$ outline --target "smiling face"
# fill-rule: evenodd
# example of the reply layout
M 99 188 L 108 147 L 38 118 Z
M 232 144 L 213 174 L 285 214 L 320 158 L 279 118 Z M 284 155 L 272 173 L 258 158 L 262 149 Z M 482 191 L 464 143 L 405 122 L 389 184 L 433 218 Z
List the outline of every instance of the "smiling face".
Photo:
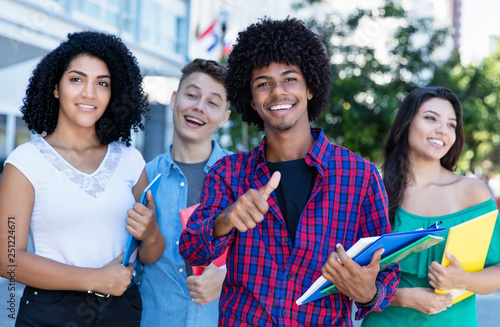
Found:
M 177 92 L 173 92 L 171 100 L 171 108 L 173 111 L 174 133 L 174 139 L 179 139 L 185 142 L 206 142 L 211 140 L 213 134 L 217 128 L 223 126 L 227 121 L 230 114 L 226 97 L 226 91 L 223 85 L 207 74 L 198 72 L 190 75 L 184 79 Z
M 455 142 L 456 138 L 456 134 L 457 118 L 453 107 L 449 101 L 438 98 L 431 98 L 422 104 L 410 125 L 408 133 L 409 152 L 410 158 L 423 158 L 427 160 L 439 160 L 445 156 Z
M 59 82 L 54 91 L 54 96 L 59 99 L 59 108 L 58 127 L 62 124 L 69 124 L 75 127 L 82 127 L 84 128 L 93 127 L 106 110 L 111 96 L 111 79 L 109 70 L 105 62 L 95 57 L 84 54 L 75 58 L 64 72 Z
M 259 115 L 263 121 L 266 133 L 274 131 L 286 131 L 291 129 L 297 125 L 309 128 L 309 122 L 307 108 L 307 101 L 311 99 L 313 95 L 307 87 L 305 79 L 300 69 L 297 65 L 289 65 L 272 62 L 269 66 L 253 70 L 250 84 L 252 95 L 251 106 Z

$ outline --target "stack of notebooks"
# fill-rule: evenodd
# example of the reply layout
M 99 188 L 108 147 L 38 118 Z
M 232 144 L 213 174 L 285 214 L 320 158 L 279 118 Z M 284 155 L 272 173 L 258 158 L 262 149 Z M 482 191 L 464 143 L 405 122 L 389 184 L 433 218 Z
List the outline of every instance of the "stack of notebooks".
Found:
M 347 255 L 362 267 L 369 264 L 374 253 L 381 248 L 385 249 L 380 262 L 381 270 L 394 263 L 398 262 L 412 254 L 422 251 L 444 240 L 439 234 L 446 230 L 446 228 L 439 228 L 439 222 L 427 229 L 421 229 L 413 231 L 387 234 L 379 236 L 363 238 L 359 240 L 347 251 Z M 321 275 L 312 285 L 296 302 L 298 306 L 321 298 L 331 294 L 337 293 L 336 287 Z

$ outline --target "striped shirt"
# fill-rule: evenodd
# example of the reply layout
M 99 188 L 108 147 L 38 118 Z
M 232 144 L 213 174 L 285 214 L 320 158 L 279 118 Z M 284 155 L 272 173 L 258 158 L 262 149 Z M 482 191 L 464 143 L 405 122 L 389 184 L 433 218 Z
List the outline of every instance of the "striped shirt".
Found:
M 243 233 L 235 229 L 227 235 L 214 240 L 213 233 L 214 219 L 227 207 L 234 202 L 250 188 L 259 189 L 269 182 L 270 177 L 265 158 L 265 138 L 259 146 L 248 152 L 241 152 L 222 158 L 210 170 L 205 180 L 201 195 L 201 205 L 191 218 L 188 226 L 181 235 L 179 251 L 186 260 L 195 265 L 207 264 L 219 256 L 227 247 L 227 276 L 221 294 L 219 310 L 219 326 L 271 326 L 352 326 L 351 315 L 352 301 L 343 294 L 330 295 L 318 300 L 299 306 L 294 303 L 321 274 L 321 269 L 338 242 L 348 249 L 360 238 L 390 233 L 387 196 L 378 171 L 374 165 L 340 146 L 330 145 L 321 129 L 310 129 L 315 141 L 305 158 L 307 164 L 318 169 L 315 185 L 298 223 L 295 244 L 293 248 L 274 191 L 268 199 L 270 208 L 263 221 L 257 224 L 256 228 Z M 360 319 L 369 312 L 382 310 L 393 301 L 399 281 L 399 266 L 396 264 L 378 274 L 376 282 L 381 290 L 381 298 L 370 308 L 359 308 L 355 316 Z

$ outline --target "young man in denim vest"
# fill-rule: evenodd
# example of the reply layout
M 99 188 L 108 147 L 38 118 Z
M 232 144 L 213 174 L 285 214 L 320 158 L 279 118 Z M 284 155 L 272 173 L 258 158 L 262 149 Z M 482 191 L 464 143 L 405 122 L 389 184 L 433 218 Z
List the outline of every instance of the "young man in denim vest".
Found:
M 173 92 L 171 99 L 174 126 L 173 141 L 167 152 L 147 163 L 146 170 L 150 181 L 158 174 L 162 173 L 156 201 L 156 212 L 158 223 L 167 243 L 162 257 L 156 264 L 144 266 L 140 285 L 140 290 L 143 302 L 142 326 L 216 326 L 218 318 L 218 299 L 226 272 L 211 264 L 198 277 L 191 274 L 191 266 L 185 262 L 179 254 L 178 242 L 182 227 L 179 211 L 198 203 L 200 199 L 200 192 L 203 180 L 209 169 L 218 159 L 230 153 L 221 149 L 212 138 L 213 133 L 227 122 L 230 115 L 225 86 L 226 67 L 211 60 L 196 59 L 183 68 L 178 90 Z

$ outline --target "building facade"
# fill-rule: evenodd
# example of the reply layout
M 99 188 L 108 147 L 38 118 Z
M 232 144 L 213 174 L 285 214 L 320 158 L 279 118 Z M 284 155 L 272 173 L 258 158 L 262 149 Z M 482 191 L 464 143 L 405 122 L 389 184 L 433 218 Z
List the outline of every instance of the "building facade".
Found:
M 19 110 L 31 72 L 42 57 L 68 38 L 66 34 L 83 30 L 99 30 L 114 34 L 122 38 L 138 60 L 143 76 L 152 78 L 145 78 L 145 88 L 148 92 L 154 117 L 168 119 L 167 115 L 161 114 L 165 109 L 161 101 L 163 90 L 159 86 L 167 87 L 176 83 L 180 68 L 188 61 L 188 44 L 190 1 L 186 0 L 18 0 L 0 0 L 0 77 L 3 82 L 0 91 L 0 158 L 4 158 L 17 146 L 27 141 L 32 137 L 26 127 Z M 143 151 L 148 151 L 143 133 L 133 139 L 133 144 Z M 156 124 L 160 132 L 164 130 L 165 124 Z M 167 78 L 170 83 L 166 83 L 157 77 Z M 162 147 L 169 140 L 161 139 Z M 160 106 L 154 105 L 160 100 Z

